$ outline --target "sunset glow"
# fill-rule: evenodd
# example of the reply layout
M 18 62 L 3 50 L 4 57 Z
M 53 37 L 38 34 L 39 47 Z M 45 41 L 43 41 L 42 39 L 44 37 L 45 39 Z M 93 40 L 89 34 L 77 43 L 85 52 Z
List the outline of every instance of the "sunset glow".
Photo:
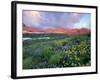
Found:
M 71 31 L 75 29 L 78 29 L 76 30 L 83 28 L 90 29 L 91 25 L 90 26 L 91 22 L 91 14 L 87 13 L 80 13 L 64 12 L 56 12 L 40 11 L 28 11 L 27 10 L 23 11 L 22 19 L 23 23 L 26 27 L 28 27 L 34 29 L 29 31 L 38 32 L 62 32 L 67 33 L 69 29 L 70 31 L 71 29 Z M 24 30 L 26 29 L 25 27 Z

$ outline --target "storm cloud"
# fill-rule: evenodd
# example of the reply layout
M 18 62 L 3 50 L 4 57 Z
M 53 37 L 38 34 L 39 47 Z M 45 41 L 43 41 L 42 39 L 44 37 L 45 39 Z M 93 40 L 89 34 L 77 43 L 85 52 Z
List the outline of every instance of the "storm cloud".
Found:
M 77 13 L 67 12 L 56 12 L 42 11 L 38 12 L 40 11 L 23 11 L 22 18 L 23 16 L 22 20 L 23 18 L 22 22 L 23 20 L 23 24 L 28 25 L 26 26 L 34 27 L 34 26 L 39 28 L 43 28 L 50 27 L 51 26 L 55 28 L 59 27 L 70 28 L 77 27 L 75 28 L 82 27 L 90 27 L 89 24 L 90 26 L 91 16 L 89 13 L 79 13 L 75 12 Z

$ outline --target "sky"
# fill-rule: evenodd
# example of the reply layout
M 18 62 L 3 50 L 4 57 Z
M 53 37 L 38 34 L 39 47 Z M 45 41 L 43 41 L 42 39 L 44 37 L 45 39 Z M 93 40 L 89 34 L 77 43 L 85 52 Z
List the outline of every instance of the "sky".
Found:
M 91 14 L 89 13 L 81 13 L 73 12 L 75 13 L 71 12 L 59 12 L 45 11 L 37 11 L 23 10 L 22 15 L 22 23 L 26 25 L 27 26 L 40 28 L 44 29 L 50 27 L 57 28 L 61 27 L 68 28 L 89 28 L 91 27 L 90 23 L 91 25 Z

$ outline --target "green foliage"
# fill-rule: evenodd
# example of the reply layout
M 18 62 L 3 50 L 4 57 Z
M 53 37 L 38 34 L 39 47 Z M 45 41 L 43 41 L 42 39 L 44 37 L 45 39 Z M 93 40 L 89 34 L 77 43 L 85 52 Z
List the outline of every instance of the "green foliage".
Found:
M 52 47 L 47 47 L 45 48 L 44 48 L 42 53 L 40 54 L 42 54 L 42 58 L 45 60 L 47 60 L 55 53 L 52 51 Z
M 35 69 L 42 68 L 48 68 L 65 67 L 76 67 L 85 66 L 89 66 L 91 65 L 90 61 L 91 63 L 91 59 L 90 42 L 91 42 L 90 39 L 90 34 L 80 35 L 72 35 L 68 36 L 64 35 L 49 35 L 51 34 L 45 35 L 42 34 L 38 36 L 47 36 L 53 37 L 49 40 L 39 40 L 39 41 L 37 40 L 26 43 L 23 44 L 23 69 L 32 69 L 37 68 Z M 35 37 L 39 37 L 37 36 L 32 34 L 33 35 L 28 35 L 28 34 L 24 36 L 30 36 Z
M 54 47 L 58 47 L 62 46 L 62 42 L 60 41 L 55 40 L 52 45 Z
M 57 53 L 59 54 L 55 54 L 50 57 L 49 62 L 51 64 L 58 64 L 60 61 L 62 57 L 61 58 L 61 54 Z
M 76 45 L 72 46 L 72 48 L 65 52 L 67 53 L 66 56 L 67 60 L 66 58 L 63 62 L 63 64 L 65 67 L 70 66 L 74 67 L 75 66 L 85 66 L 89 63 L 90 59 L 90 46 L 86 44 L 86 43 L 82 41 L 80 45 Z
M 25 69 L 29 68 L 30 70 L 33 66 L 32 65 L 33 60 L 32 62 L 32 57 L 29 57 L 23 60 L 23 68 Z

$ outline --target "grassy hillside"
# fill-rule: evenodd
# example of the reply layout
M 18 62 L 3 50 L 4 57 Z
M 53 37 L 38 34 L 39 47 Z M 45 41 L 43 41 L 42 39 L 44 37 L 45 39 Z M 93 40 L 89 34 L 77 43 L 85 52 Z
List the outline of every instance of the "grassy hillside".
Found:
M 29 37 L 33 39 L 31 40 L 26 40 L 24 41 L 23 39 L 23 69 L 32 69 L 45 68 L 49 68 L 66 67 L 76 67 L 85 66 L 89 66 L 91 65 L 90 61 L 91 61 L 90 55 L 91 57 L 90 48 L 90 34 L 71 35 L 61 34 L 23 34 L 23 37 Z M 37 39 L 41 37 L 49 37 L 49 39 Z

